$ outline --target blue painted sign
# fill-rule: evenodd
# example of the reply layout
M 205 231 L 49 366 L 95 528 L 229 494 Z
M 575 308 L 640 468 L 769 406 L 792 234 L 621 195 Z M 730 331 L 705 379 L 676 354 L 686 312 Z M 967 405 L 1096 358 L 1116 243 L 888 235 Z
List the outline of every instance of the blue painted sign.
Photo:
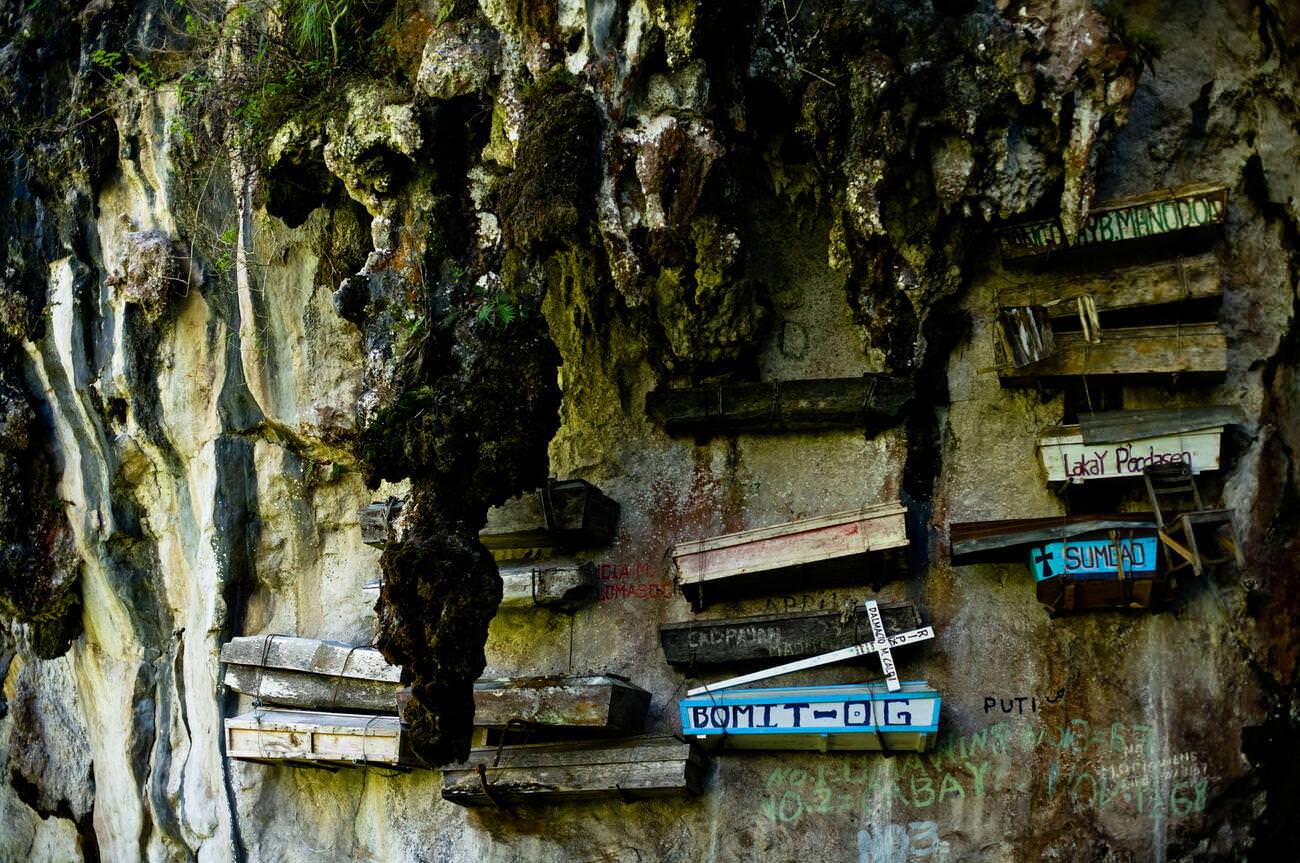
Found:
M 1157 538 L 1153 533 L 1112 539 L 1073 539 L 1051 542 L 1032 549 L 1030 553 L 1030 566 L 1037 581 L 1064 575 L 1069 580 L 1116 579 L 1122 569 L 1124 575 L 1153 573 L 1157 570 L 1158 554 Z
M 900 691 L 891 692 L 885 684 L 871 684 L 726 690 L 683 699 L 680 704 L 683 733 L 687 735 L 854 735 L 898 732 L 937 733 L 940 704 L 940 694 L 923 682 L 903 682 Z

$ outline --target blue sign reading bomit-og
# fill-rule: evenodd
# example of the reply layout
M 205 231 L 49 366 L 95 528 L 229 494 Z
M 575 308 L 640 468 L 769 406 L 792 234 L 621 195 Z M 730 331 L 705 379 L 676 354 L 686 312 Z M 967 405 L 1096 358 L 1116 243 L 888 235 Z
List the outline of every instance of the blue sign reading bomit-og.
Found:
M 1124 537 L 1092 539 L 1071 539 L 1053 542 L 1033 548 L 1030 553 L 1030 565 L 1037 581 L 1064 575 L 1068 579 L 1116 579 L 1122 572 L 1125 576 L 1154 573 L 1157 568 L 1158 545 L 1156 535 L 1153 531 Z
M 890 692 L 885 684 L 858 684 L 854 685 L 725 690 L 683 699 L 680 703 L 683 734 L 701 737 L 721 736 L 730 747 L 759 749 L 886 750 L 923 751 L 931 747 L 937 733 L 940 704 L 940 694 L 923 682 L 904 682 L 900 691 Z

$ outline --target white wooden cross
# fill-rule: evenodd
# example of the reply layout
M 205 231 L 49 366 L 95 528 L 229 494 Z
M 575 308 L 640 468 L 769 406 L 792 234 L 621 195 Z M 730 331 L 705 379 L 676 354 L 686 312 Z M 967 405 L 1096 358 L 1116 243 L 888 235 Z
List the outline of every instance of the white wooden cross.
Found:
M 866 600 L 868 618 L 872 627 L 873 641 L 856 645 L 728 679 L 689 690 L 688 696 L 696 696 L 782 675 L 875 653 L 879 654 L 888 689 L 897 692 L 901 687 L 890 649 L 935 637 L 934 630 L 929 626 L 891 636 L 886 635 L 878 606 L 875 600 Z

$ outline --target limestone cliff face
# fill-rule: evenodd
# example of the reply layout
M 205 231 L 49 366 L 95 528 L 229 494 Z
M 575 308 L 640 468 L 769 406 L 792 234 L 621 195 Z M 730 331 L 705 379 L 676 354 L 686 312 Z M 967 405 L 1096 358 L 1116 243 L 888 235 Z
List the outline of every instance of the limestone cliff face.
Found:
M 300 44 L 291 5 L 50 0 L 0 9 L 3 171 L 0 175 L 0 619 L 0 860 L 794 861 L 1284 860 L 1300 792 L 1300 639 L 1296 290 L 1300 230 L 1299 17 L 1286 2 L 787 2 L 405 0 L 347 4 L 334 34 Z M 674 734 L 683 678 L 661 660 L 657 625 L 692 616 L 672 587 L 665 551 L 672 542 L 902 497 L 913 510 L 911 577 L 719 604 L 715 616 L 834 605 L 870 597 L 914 600 L 939 637 L 899 661 L 944 693 L 940 750 L 921 756 L 754 754 L 719 757 L 699 799 L 469 811 L 440 800 L 438 771 L 312 770 L 225 761 L 221 724 L 240 705 L 219 687 L 218 646 L 230 636 L 286 633 L 378 645 L 412 677 L 417 745 L 433 764 L 460 757 L 468 743 L 469 681 L 480 675 L 619 673 L 654 692 L 649 729 Z M 1034 277 L 1002 266 L 992 229 L 1022 214 L 1055 214 L 1075 232 L 1095 200 L 1208 179 L 1230 186 L 1227 221 L 1212 250 L 1223 270 L 1230 372 L 1210 387 L 1139 385 L 1084 393 L 1129 407 L 1239 403 L 1248 414 L 1209 490 L 1234 510 L 1248 565 L 1187 582 L 1168 610 L 1047 617 L 1022 566 L 950 566 L 948 528 L 954 521 L 1060 515 L 1071 503 L 1042 480 L 1036 435 L 1079 407 L 1061 388 L 1003 389 L 995 369 L 993 311 L 1000 291 Z M 623 505 L 618 541 L 601 552 L 602 600 L 577 614 L 494 617 L 500 584 L 475 535 L 489 507 L 549 476 L 588 478 Z M 704 381 L 848 376 L 885 371 L 915 382 L 906 421 L 883 431 L 671 438 L 643 412 L 648 390 Z M 362 544 L 355 509 L 396 489 L 414 496 L 411 541 L 386 555 Z M 830 683 L 861 679 L 863 666 L 808 677 Z M 385 574 L 377 608 L 360 588 Z

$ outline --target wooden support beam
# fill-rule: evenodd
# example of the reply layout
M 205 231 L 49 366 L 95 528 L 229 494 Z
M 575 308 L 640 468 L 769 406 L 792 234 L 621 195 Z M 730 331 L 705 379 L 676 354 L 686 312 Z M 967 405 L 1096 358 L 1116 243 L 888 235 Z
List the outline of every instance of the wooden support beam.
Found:
M 620 506 L 591 484 L 581 480 L 551 481 L 540 490 L 527 493 L 489 511 L 486 524 L 479 534 L 480 542 L 489 549 L 508 549 L 550 547 L 579 548 L 609 544 L 616 536 Z
M 814 611 L 709 620 L 696 620 L 660 626 L 660 639 L 667 661 L 674 666 L 704 667 L 773 659 L 792 659 L 824 653 L 864 642 L 871 630 L 864 605 L 858 604 L 847 612 L 838 610 Z M 880 609 L 887 633 L 893 635 L 923 626 L 915 605 L 910 602 L 881 604 Z
M 463 806 L 499 806 L 540 802 L 613 798 L 632 799 L 699 794 L 707 762 L 699 748 L 671 737 L 643 737 L 617 742 L 555 743 L 473 749 L 467 764 L 444 767 L 442 798 Z
M 650 693 L 622 679 L 604 675 L 583 677 L 553 678 L 519 678 L 477 681 L 474 688 L 475 726 L 503 728 L 514 722 L 560 728 L 584 728 L 603 731 L 634 733 L 641 730 L 650 701 Z
M 1227 370 L 1227 340 L 1216 323 L 1195 323 L 1190 324 L 1127 328 L 1105 330 L 1101 342 L 1087 343 L 1079 333 L 1061 333 L 1056 336 L 1056 350 L 1052 355 L 1022 368 L 1014 368 L 1009 361 L 998 367 L 1003 382 L 1086 375 L 1141 375 L 1183 373 L 1221 374 Z
M 1038 256 L 1071 248 L 1117 243 L 1168 235 L 1220 224 L 1225 220 L 1228 191 L 1226 184 L 1195 184 L 1100 202 L 1093 206 L 1079 236 L 1070 244 L 1059 221 L 1055 218 L 1012 225 L 998 231 L 1003 258 L 1009 260 Z
M 724 382 L 683 389 L 661 389 L 647 394 L 646 412 L 663 425 L 670 434 L 733 433 L 773 433 L 840 428 L 866 429 L 874 432 L 897 424 L 913 394 L 912 382 L 905 378 L 881 374 L 868 374 L 861 377 L 763 382 Z
M 1192 257 L 1105 271 L 1073 274 L 1066 278 L 1056 277 L 1036 279 L 1025 284 L 998 290 L 997 303 L 1002 307 L 1041 307 L 1051 319 L 1072 318 L 1078 315 L 1077 298 L 1091 297 L 1099 313 L 1218 297 L 1223 293 L 1221 268 L 1215 255 L 1204 254 Z

